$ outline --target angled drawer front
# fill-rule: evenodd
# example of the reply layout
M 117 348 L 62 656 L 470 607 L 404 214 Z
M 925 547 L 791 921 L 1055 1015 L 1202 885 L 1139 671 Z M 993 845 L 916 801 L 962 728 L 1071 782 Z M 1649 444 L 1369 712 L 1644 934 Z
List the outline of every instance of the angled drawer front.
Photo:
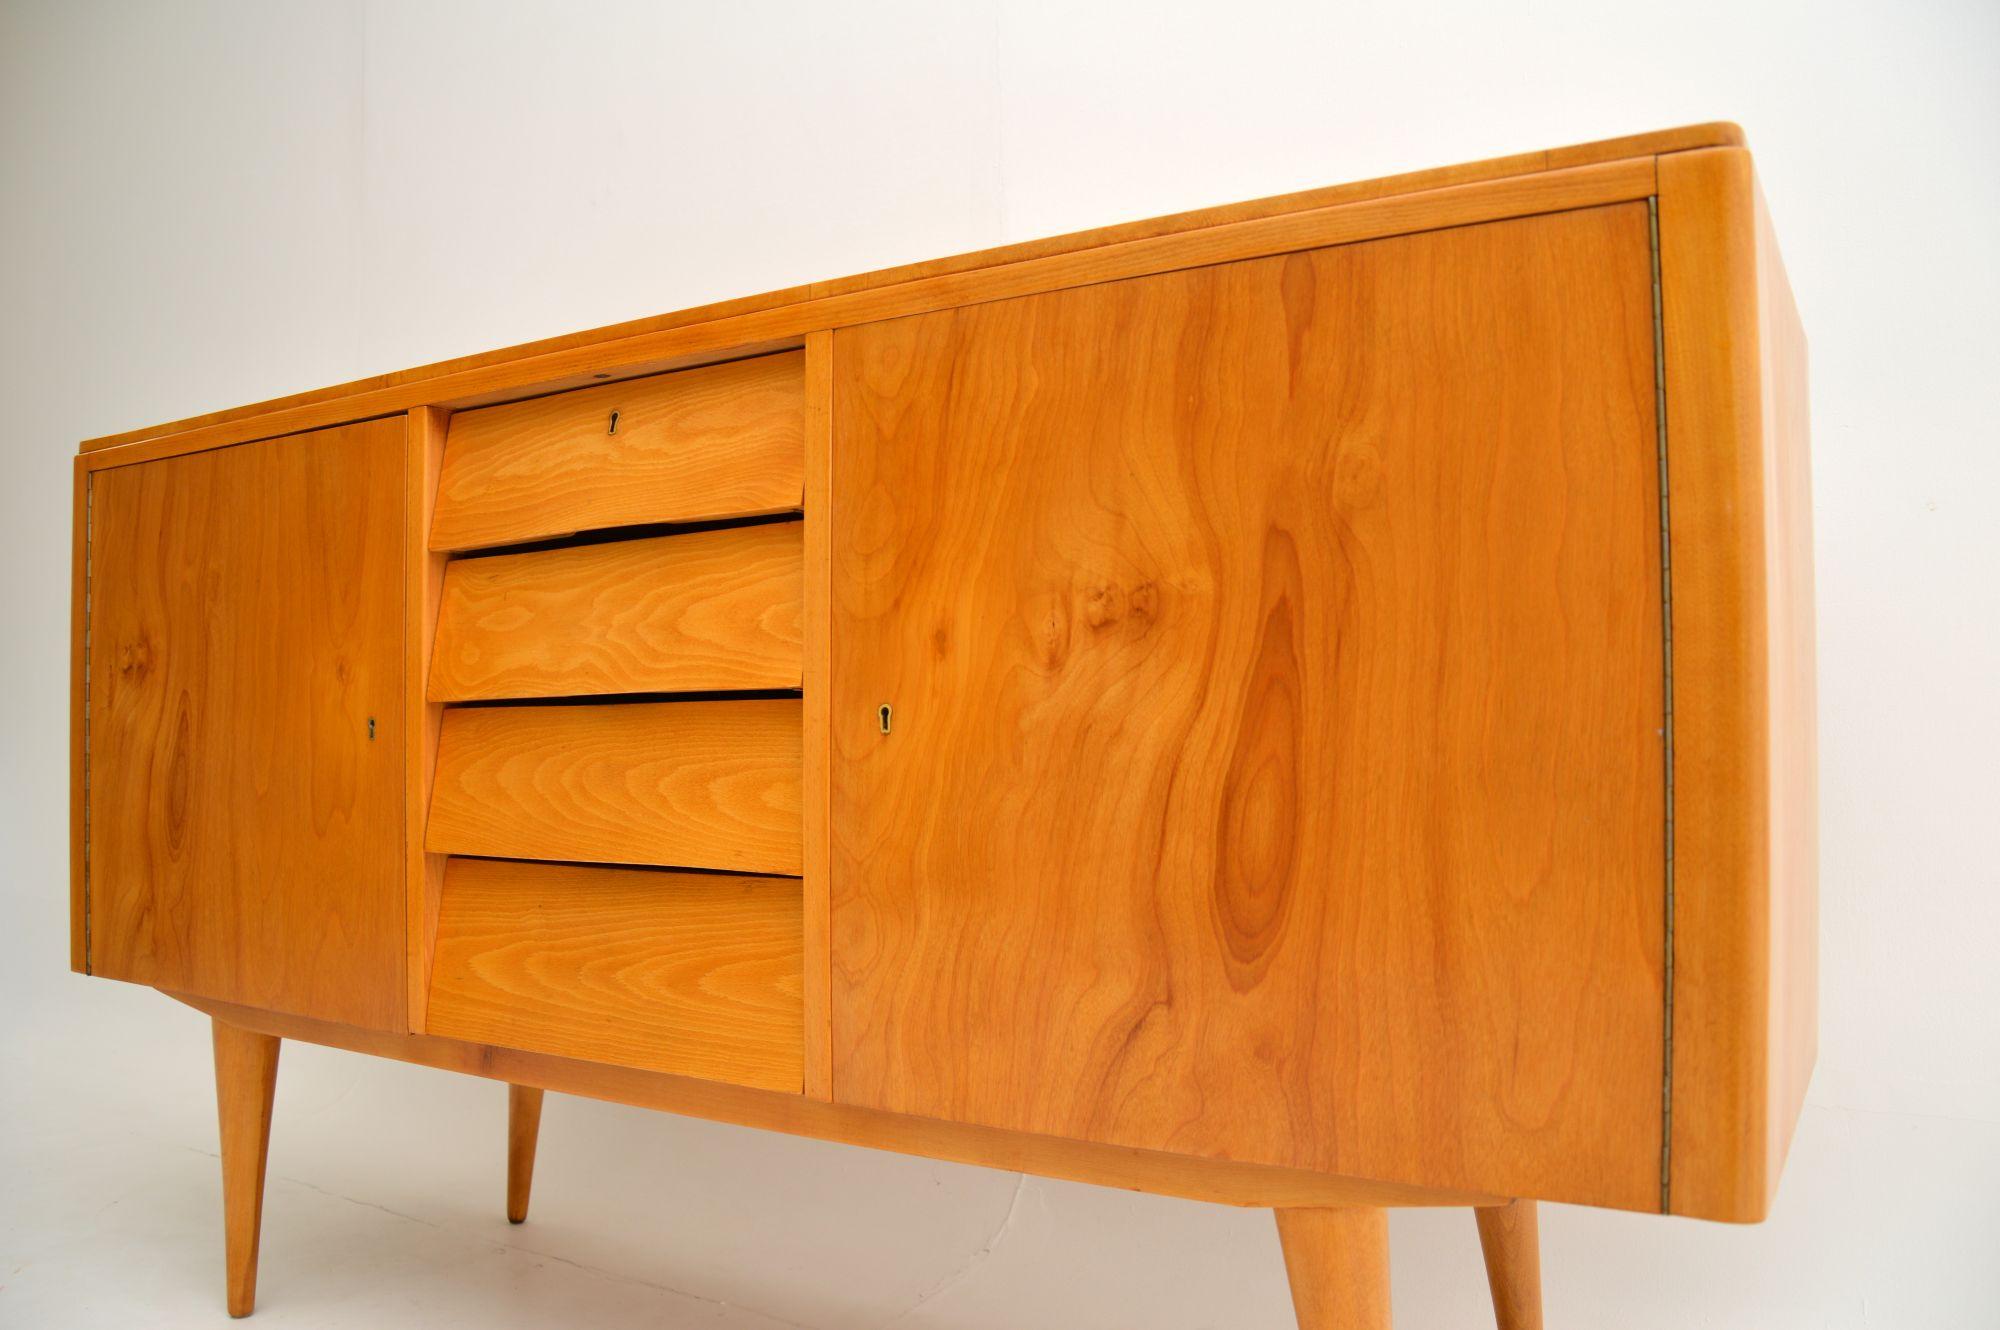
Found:
M 457 413 L 449 424 L 430 539 L 432 550 L 471 549 L 633 524 L 697 521 L 795 510 L 803 501 L 804 355 L 789 352 Z
M 801 681 L 802 529 L 796 521 L 452 562 L 447 569 L 428 688 L 429 700 L 443 702 L 644 692 L 798 688 Z
M 795 875 L 801 872 L 802 748 L 800 703 L 795 699 L 605 705 L 461 707 L 445 711 L 426 841 L 432 853 L 704 868 Z
M 797 882 L 781 879 L 453 859 L 446 870 L 427 1028 L 436 1035 L 796 1093 L 802 1082 L 801 903 Z

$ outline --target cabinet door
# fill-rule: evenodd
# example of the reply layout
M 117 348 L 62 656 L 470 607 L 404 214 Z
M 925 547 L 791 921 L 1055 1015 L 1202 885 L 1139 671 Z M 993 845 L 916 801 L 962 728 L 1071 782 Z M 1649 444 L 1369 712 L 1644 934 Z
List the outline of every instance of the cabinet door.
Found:
M 404 424 L 392 419 L 97 471 L 90 476 L 86 914 L 87 969 L 94 973 L 215 999 L 372 1027 L 404 1027 L 402 562 Z
M 1660 1191 L 1664 949 L 1663 637 L 1648 215 L 1633 203 L 1097 285 L 840 331 L 835 343 L 832 971 L 836 1098 L 855 1105 L 1131 1146 L 1482 1190 L 1652 1208 Z

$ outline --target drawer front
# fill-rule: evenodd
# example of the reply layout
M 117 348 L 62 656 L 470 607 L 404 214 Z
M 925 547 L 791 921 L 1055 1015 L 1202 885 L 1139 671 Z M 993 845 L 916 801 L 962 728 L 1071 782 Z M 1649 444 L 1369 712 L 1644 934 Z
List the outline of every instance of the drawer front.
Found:
M 803 496 L 804 354 L 789 352 L 457 413 L 449 422 L 430 540 L 432 550 L 466 549 L 521 542 L 622 525 L 694 521 L 789 511 L 799 508 Z
M 513 858 L 679 866 L 795 875 L 801 872 L 802 748 L 800 703 L 793 698 L 668 703 L 450 708 L 443 718 L 426 843 L 431 852 Z
M 799 688 L 802 676 L 802 526 L 788 522 L 451 562 L 446 573 L 427 695 L 434 702 L 646 692 Z
M 795 1093 L 802 1088 L 802 908 L 800 886 L 793 880 L 456 859 L 447 866 L 432 977 L 428 1031 L 445 1037 Z

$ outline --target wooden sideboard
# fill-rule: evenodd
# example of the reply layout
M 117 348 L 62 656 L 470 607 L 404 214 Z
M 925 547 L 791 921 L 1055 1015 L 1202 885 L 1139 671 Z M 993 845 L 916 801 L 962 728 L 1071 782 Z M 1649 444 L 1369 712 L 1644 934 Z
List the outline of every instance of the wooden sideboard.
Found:
M 1814 1059 L 1816 858 L 1812 591 L 1804 340 L 1739 131 L 1707 125 L 1203 210 L 712 305 L 86 442 L 76 460 L 72 966 L 158 988 L 214 1020 L 232 1314 L 250 1311 L 278 1042 L 296 1038 L 511 1082 L 510 1218 L 523 1219 L 545 1089 L 945 1159 L 1274 1210 L 1302 1327 L 1387 1324 L 1385 1206 L 1475 1207 L 1502 1326 L 1540 1325 L 1535 1199 L 1752 1222 L 1768 1208 Z

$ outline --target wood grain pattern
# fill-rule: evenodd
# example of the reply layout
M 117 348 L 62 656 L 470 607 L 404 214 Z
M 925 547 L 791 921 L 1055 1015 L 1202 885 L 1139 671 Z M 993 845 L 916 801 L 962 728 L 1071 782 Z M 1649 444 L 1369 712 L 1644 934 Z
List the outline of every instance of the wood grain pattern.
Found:
M 1638 1208 L 1658 1205 L 1663 931 L 1662 660 L 1648 219 L 1640 205 L 1596 209 L 1117 283 L 836 334 L 833 976 L 837 1098 L 860 1106 L 1147 1148 Z
M 1670 1207 L 1675 1213 L 1752 1222 L 1766 1214 L 1811 1071 L 1816 1045 L 1817 825 L 1813 601 L 1805 345 L 1789 289 L 1758 202 L 1748 155 L 1734 148 L 1678 156 L 1662 176 L 1659 204 L 1671 507 L 1675 703 L 1676 903 Z
M 1386 1211 L 1376 1208 L 1333 1208 L 1325 1209 L 1279 1209 L 1275 1215 L 1299 1330 L 1391 1330 L 1389 1239 Z
M 406 452 L 404 625 L 406 720 L 406 757 L 404 841 L 406 898 L 407 1027 L 415 1033 L 424 1029 L 430 973 L 445 859 L 424 850 L 424 830 L 430 803 L 443 707 L 424 700 L 445 577 L 446 557 L 426 550 L 449 415 L 434 406 L 410 411 L 406 421 Z
M 1657 187 L 1653 157 L 1647 156 L 1434 189 L 1139 239 L 745 312 L 632 336 L 523 355 L 496 363 L 249 415 L 88 452 L 93 467 L 109 467 L 433 403 L 457 409 L 503 397 L 523 397 L 577 384 L 584 378 L 652 373 L 694 360 L 744 354 L 776 344 L 795 345 L 808 333 L 982 302 L 1243 259 L 1650 197 Z
M 453 859 L 448 869 L 431 996 L 430 1030 L 447 1037 L 794 1093 L 801 1087 L 800 896 L 794 880 Z
M 249 418 L 318 407 L 343 398 L 355 398 L 478 373 L 521 361 L 589 351 L 607 344 L 774 311 L 815 298 L 902 285 L 923 277 L 955 274 L 1230 224 L 1368 202 L 1451 187 L 1652 157 L 1657 154 L 1744 143 L 1743 133 L 1734 123 L 1712 122 L 1382 177 L 1103 227 L 714 303 L 373 376 L 338 385 L 84 441 L 82 451 L 94 451 L 241 422 Z M 410 399 L 442 402 L 449 393 Z
M 238 1319 L 252 1314 L 256 1299 L 262 1211 L 280 1040 L 271 1035 L 234 1026 L 217 1019 L 212 1024 L 225 1232 L 226 1300 L 229 1315 Z
M 445 718 L 428 831 L 428 848 L 437 853 L 726 869 L 740 872 L 798 874 L 801 870 L 801 704 L 782 699 L 607 705 L 448 708 Z
M 509 1098 L 506 1213 L 511 1224 L 524 1223 L 528 1214 L 545 1092 L 539 1088 L 509 1085 Z
M 1544 1330 L 1537 1202 L 1517 1200 L 1504 1206 L 1478 1207 L 1474 1212 L 1498 1330 Z
M 805 1094 L 824 1100 L 832 1099 L 833 1064 L 830 1001 L 830 809 L 829 805 L 831 634 L 831 551 L 832 335 L 816 332 L 806 346 L 806 461 L 804 531 L 805 632 L 802 707 L 803 772 L 802 851 L 804 954 L 804 1052 Z
M 959 1123 L 881 1113 L 806 1097 L 427 1036 L 375 1032 L 177 994 L 168 994 L 204 1013 L 274 1035 L 519 1084 L 711 1120 L 931 1158 L 1213 1203 L 1265 1208 L 1356 1205 L 1421 1206 L 1499 1204 L 1504 1197 L 1179 1155 L 1002 1131 Z
M 366 1026 L 403 1029 L 405 1018 L 403 583 L 404 424 L 399 418 L 94 475 L 89 722 L 92 972 Z
M 803 377 L 801 353 L 790 352 L 461 412 L 452 417 L 430 537 L 432 550 L 462 549 L 533 540 L 598 528 L 767 514 L 799 508 L 802 494 Z
M 782 523 L 456 561 L 446 571 L 428 692 L 433 702 L 716 690 L 797 689 L 802 680 L 803 532 L 799 523 Z

